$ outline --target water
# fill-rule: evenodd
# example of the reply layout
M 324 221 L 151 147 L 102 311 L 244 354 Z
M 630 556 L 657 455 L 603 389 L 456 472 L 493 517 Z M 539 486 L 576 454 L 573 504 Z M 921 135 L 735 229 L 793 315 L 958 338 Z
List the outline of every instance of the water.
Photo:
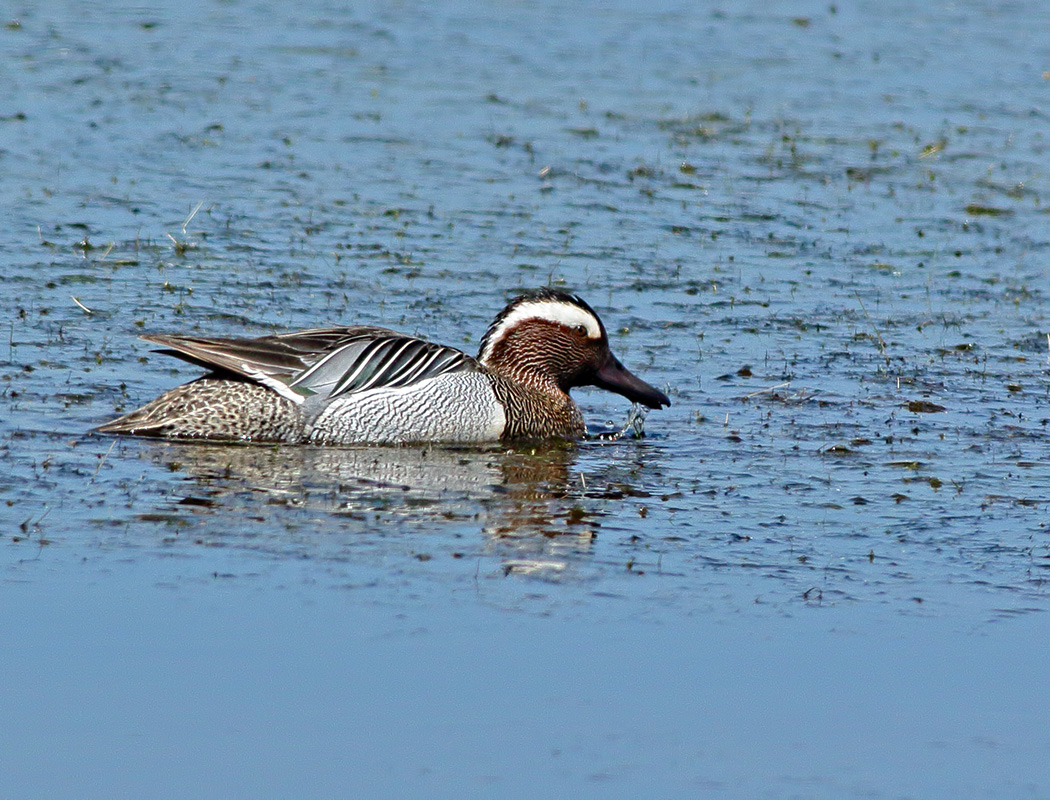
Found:
M 1050 13 L 1037 3 L 905 3 L 866 9 L 813 4 L 600 4 L 298 4 L 292 9 L 199 0 L 148 7 L 61 3 L 7 10 L 0 38 L 3 281 L 0 580 L 3 594 L 0 786 L 8 796 L 375 796 L 1046 797 L 1050 743 L 1041 712 L 1048 657 L 1048 391 L 1046 103 Z M 673 407 L 645 417 L 645 437 L 548 447 L 334 449 L 204 446 L 94 437 L 88 429 L 198 374 L 134 338 L 150 330 L 252 335 L 330 323 L 380 323 L 471 350 L 514 289 L 550 283 L 575 289 L 602 314 L 620 360 L 671 396 Z M 621 398 L 584 390 L 578 398 L 593 430 L 623 428 L 629 412 Z

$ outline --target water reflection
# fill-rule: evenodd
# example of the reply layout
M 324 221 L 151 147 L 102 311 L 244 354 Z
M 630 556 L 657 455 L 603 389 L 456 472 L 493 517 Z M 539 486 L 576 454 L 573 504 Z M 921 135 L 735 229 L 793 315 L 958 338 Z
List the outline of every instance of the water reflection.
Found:
M 590 553 L 602 512 L 594 502 L 623 492 L 596 478 L 588 484 L 575 468 L 580 446 L 563 443 L 487 447 L 439 446 L 340 448 L 236 446 L 159 442 L 152 443 L 147 458 L 171 472 L 183 474 L 189 484 L 174 501 L 177 511 L 222 523 L 223 531 L 211 531 L 226 545 L 244 544 L 259 550 L 261 537 L 283 555 L 288 555 L 280 537 L 293 529 L 300 545 L 307 518 L 317 547 L 309 552 L 323 557 L 330 549 L 333 534 L 343 543 L 376 535 L 386 537 L 425 532 L 429 548 L 452 547 L 457 553 L 498 557 L 505 571 L 556 577 L 570 566 L 570 560 Z M 245 524 L 230 526 L 229 519 L 239 517 Z M 625 444 L 597 445 L 606 448 L 629 447 Z
M 575 460 L 577 447 L 562 443 L 545 443 L 532 447 L 407 446 L 403 447 L 272 447 L 157 443 L 150 459 L 174 471 L 183 471 L 217 494 L 246 489 L 276 495 L 305 494 L 326 487 L 336 508 L 373 507 L 377 498 L 394 496 L 407 499 L 439 501 L 494 492 L 519 497 L 551 496 L 565 492 L 571 463 Z

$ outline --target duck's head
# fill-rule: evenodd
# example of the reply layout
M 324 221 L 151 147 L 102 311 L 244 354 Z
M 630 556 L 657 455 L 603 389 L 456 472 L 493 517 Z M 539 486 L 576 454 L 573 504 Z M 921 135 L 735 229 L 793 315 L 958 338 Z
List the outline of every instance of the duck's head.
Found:
M 611 352 L 605 328 L 597 314 L 580 297 L 561 291 L 545 288 L 526 292 L 513 299 L 494 320 L 482 339 L 478 359 L 490 371 L 524 383 L 553 382 L 567 394 L 573 387 L 593 385 L 621 395 L 632 401 L 654 408 L 671 405 L 666 395 L 629 372 Z

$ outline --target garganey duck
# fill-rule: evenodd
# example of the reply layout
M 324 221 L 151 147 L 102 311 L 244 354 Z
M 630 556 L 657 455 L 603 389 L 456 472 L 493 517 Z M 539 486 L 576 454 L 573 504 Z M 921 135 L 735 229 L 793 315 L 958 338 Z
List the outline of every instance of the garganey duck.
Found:
M 171 390 L 145 406 L 95 429 L 100 432 L 183 439 L 330 444 L 441 442 L 480 442 L 526 438 L 580 438 L 585 434 L 584 417 L 568 393 L 574 387 L 594 385 L 651 408 L 671 405 L 666 395 L 629 372 L 611 352 L 603 323 L 590 306 L 577 296 L 550 288 L 521 293 L 502 310 L 483 336 L 477 359 L 453 348 L 374 326 L 329 327 L 256 338 L 212 338 L 148 334 L 141 338 L 163 346 L 164 352 L 210 370 L 206 376 Z

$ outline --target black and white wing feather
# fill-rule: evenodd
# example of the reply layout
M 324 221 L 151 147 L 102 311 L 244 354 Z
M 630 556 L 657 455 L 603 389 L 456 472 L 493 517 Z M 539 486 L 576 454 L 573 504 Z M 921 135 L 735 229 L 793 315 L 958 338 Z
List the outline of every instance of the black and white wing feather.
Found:
M 478 365 L 474 358 L 456 349 L 374 326 L 346 326 L 316 329 L 264 337 L 230 339 L 161 335 L 148 335 L 141 338 L 164 346 L 163 352 L 219 373 L 228 373 L 266 386 L 296 402 L 302 402 L 308 396 L 320 394 L 325 398 L 386 387 L 401 387 L 446 373 L 477 371 Z
M 461 351 L 405 335 L 389 333 L 378 337 L 373 334 L 354 337 L 323 357 L 290 383 L 293 389 L 309 394 L 320 394 L 329 398 L 373 389 L 403 387 L 448 373 L 478 370 L 476 361 Z

